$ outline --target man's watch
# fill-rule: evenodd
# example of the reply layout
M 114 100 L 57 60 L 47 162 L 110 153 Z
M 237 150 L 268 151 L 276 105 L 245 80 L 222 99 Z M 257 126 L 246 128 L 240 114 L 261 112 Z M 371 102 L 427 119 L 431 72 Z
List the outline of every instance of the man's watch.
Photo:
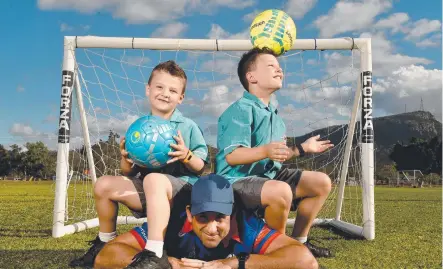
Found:
M 236 256 L 238 260 L 239 264 L 238 262 L 238 269 L 245 269 L 245 264 L 246 262 L 249 258 L 250 254 L 245 252 L 242 252 L 236 255 Z
M 303 157 L 305 156 L 305 152 L 301 144 L 295 144 L 295 145 L 299 152 L 299 157 Z

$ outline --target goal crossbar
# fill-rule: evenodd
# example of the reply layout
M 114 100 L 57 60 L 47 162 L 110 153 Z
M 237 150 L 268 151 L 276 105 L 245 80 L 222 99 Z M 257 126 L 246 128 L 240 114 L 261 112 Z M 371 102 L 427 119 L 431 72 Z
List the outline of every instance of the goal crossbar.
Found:
M 86 36 L 69 36 L 65 38 L 65 45 L 68 41 L 74 48 L 93 48 L 126 49 L 139 49 L 162 50 L 195 50 L 218 51 L 245 51 L 252 48 L 251 42 L 248 40 L 210 39 L 183 39 L 161 38 L 110 37 Z M 358 48 L 363 48 L 370 45 L 370 38 L 335 38 L 331 39 L 297 39 L 290 50 L 350 50 Z
M 372 120 L 372 69 L 371 38 L 334 38 L 332 39 L 297 39 L 294 43 L 292 50 L 347 50 L 359 49 L 360 53 L 360 74 L 349 124 L 348 131 L 350 135 L 346 141 L 343 166 L 339 179 L 339 189 L 337 198 L 336 215 L 334 219 L 316 219 L 315 224 L 328 224 L 350 234 L 370 240 L 375 239 L 374 198 L 374 165 L 373 146 L 374 138 Z M 67 190 L 68 186 L 69 166 L 68 160 L 69 154 L 69 148 L 70 104 L 72 104 L 72 91 L 76 92 L 85 142 L 90 172 L 92 176 L 92 183 L 96 181 L 94 162 L 88 134 L 87 123 L 82 106 L 81 93 L 78 71 L 78 67 L 75 60 L 75 48 L 131 49 L 164 50 L 171 50 L 236 51 L 245 51 L 253 48 L 249 40 L 197 39 L 138 38 L 130 37 L 67 36 L 64 40 L 64 50 L 58 144 L 56 184 L 53 219 L 53 236 L 58 237 L 98 226 L 98 218 L 87 220 L 68 225 L 64 223 Z M 351 152 L 353 132 L 358 120 L 358 115 L 361 116 L 360 123 L 362 127 L 361 142 L 362 184 L 363 225 L 359 226 L 340 220 L 340 214 L 344 196 L 344 189 L 348 171 L 347 167 Z M 123 224 L 141 223 L 145 219 L 136 219 L 132 217 L 119 217 L 118 222 Z M 294 225 L 294 220 L 288 220 L 288 225 Z

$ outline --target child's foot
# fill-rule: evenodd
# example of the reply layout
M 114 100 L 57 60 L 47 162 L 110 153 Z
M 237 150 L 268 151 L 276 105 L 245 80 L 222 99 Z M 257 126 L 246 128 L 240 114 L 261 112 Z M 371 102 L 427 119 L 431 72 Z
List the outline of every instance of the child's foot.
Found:
M 68 264 L 72 267 L 92 267 L 94 264 L 95 259 L 98 254 L 104 246 L 106 243 L 101 241 L 98 236 L 93 240 L 88 242 L 91 246 L 92 245 L 89 249 L 82 257 L 73 260 Z
M 144 250 L 135 255 L 133 259 L 131 264 L 126 267 L 126 268 L 131 269 L 172 269 L 165 251 L 163 253 L 162 257 L 158 258 L 154 252 L 144 249 Z
M 304 243 L 304 244 L 316 258 L 326 258 L 331 257 L 333 256 L 330 250 L 329 249 L 313 245 L 310 241 L 308 241 Z

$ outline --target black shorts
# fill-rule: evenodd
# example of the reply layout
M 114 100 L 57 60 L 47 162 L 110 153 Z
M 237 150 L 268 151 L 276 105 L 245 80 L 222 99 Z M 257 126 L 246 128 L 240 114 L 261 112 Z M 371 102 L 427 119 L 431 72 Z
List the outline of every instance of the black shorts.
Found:
M 181 179 L 167 174 L 163 174 L 168 178 L 171 183 L 172 187 L 172 196 L 174 200 L 174 204 L 177 197 L 180 197 L 181 202 L 183 202 L 182 199 L 190 198 L 190 192 L 192 188 L 192 185 L 185 181 Z M 143 186 L 143 177 L 130 177 L 130 178 L 134 185 L 138 193 L 142 207 L 142 211 L 137 211 L 130 209 L 135 218 L 142 218 L 146 217 L 146 198 Z
M 233 188 L 237 195 L 241 198 L 243 205 L 246 209 L 256 210 L 261 211 L 263 208 L 261 200 L 261 194 L 263 186 L 265 182 L 272 179 L 269 178 L 252 176 L 253 177 L 249 177 L 243 178 L 233 183 Z M 273 180 L 282 181 L 288 183 L 294 193 L 297 186 L 301 178 L 302 170 L 296 169 L 292 169 L 284 168 L 279 170 Z M 295 199 L 292 204 L 291 210 L 294 211 L 296 210 L 300 199 Z

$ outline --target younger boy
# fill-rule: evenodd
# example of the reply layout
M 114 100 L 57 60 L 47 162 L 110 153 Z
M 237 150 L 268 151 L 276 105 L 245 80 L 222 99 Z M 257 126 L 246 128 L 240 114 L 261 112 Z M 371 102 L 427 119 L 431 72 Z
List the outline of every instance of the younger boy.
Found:
M 219 150 L 216 159 L 216 172 L 234 182 L 234 188 L 241 196 L 245 205 L 251 208 L 265 208 L 265 219 L 269 226 L 281 232 L 285 232 L 287 218 L 293 200 L 298 205 L 297 214 L 292 236 L 307 246 L 315 256 L 322 257 L 331 256 L 329 250 L 314 246 L 306 240 L 312 223 L 325 201 L 331 189 L 331 180 L 325 173 L 282 168 L 282 164 L 285 160 L 308 153 L 318 153 L 326 150 L 333 146 L 329 141 L 318 141 L 319 136 L 309 138 L 303 143 L 290 148 L 286 145 L 286 128 L 283 120 L 271 100 L 271 95 L 282 87 L 283 73 L 276 56 L 270 50 L 254 48 L 242 56 L 238 66 L 238 76 L 245 90 L 243 97 L 232 104 L 219 118 L 217 146 Z
M 170 144 L 175 151 L 168 154 L 173 157 L 164 168 L 156 170 L 151 170 L 134 165 L 124 147 L 125 139 L 121 140 L 120 146 L 121 152 L 121 168 L 123 176 L 103 176 L 98 179 L 94 187 L 94 195 L 99 221 L 99 235 L 92 241 L 92 245 L 85 255 L 71 262 L 70 266 L 93 266 L 95 258 L 104 245 L 116 237 L 116 221 L 118 213 L 118 202 L 126 205 L 137 218 L 146 217 L 150 225 L 145 250 L 150 254 L 142 256 L 149 260 L 143 263 L 154 267 L 167 261 L 167 257 L 163 253 L 163 241 L 170 214 L 173 199 L 181 190 L 188 189 L 198 179 L 197 175 L 202 172 L 208 155 L 208 150 L 201 131 L 195 122 L 183 116 L 176 107 L 183 101 L 187 79 L 185 72 L 173 61 L 168 61 L 159 64 L 154 68 L 146 86 L 146 95 L 149 100 L 151 108 L 151 114 L 169 120 L 178 131 L 178 136 L 173 138 L 177 141 L 177 145 Z

